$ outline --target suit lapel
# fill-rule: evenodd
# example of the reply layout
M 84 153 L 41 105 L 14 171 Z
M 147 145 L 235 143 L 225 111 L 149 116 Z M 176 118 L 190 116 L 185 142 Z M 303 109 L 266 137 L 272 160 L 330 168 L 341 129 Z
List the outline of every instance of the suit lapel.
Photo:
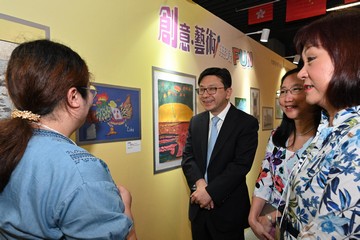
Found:
M 202 116 L 201 121 L 201 123 L 199 127 L 200 132 L 199 132 L 202 140 L 200 146 L 201 146 L 201 150 L 204 167 L 204 169 L 206 168 L 207 150 L 208 140 L 209 122 L 209 113 L 207 112 Z

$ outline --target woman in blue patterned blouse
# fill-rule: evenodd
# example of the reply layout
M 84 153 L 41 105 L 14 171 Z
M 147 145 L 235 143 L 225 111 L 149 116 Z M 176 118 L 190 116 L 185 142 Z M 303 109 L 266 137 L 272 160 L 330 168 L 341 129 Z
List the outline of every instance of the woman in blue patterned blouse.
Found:
M 304 82 L 304 87 L 306 94 L 306 101 L 311 104 L 317 104 L 323 108 L 322 119 L 316 136 L 303 155 L 289 179 L 290 190 L 286 198 L 286 208 L 283 221 L 285 239 L 360 239 L 360 53 L 360 10 L 344 10 L 330 14 L 300 29 L 296 35 L 294 41 L 298 52 L 302 54 L 304 65 L 298 75 Z

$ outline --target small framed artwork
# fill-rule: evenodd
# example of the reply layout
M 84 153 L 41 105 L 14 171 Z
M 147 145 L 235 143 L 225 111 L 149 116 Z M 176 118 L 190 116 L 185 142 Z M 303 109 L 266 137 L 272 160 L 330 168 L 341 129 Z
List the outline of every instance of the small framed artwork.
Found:
M 262 130 L 272 130 L 273 128 L 273 108 L 271 107 L 262 107 L 262 114 L 263 118 L 262 125 Z
M 21 43 L 27 41 L 38 39 L 50 39 L 50 27 L 37 23 L 28 21 L 24 19 L 19 18 L 1 13 L 0 14 L 1 29 L 0 48 L 0 120 L 4 119 L 9 118 L 14 107 L 12 102 L 8 94 L 7 89 L 5 85 L 5 73 L 8 61 L 13 50 Z
M 7 89 L 5 85 L 5 73 L 8 61 L 12 52 L 17 45 L 18 47 L 18 44 L 6 41 L 0 40 L 0 119 L 4 119 L 9 118 L 13 109 L 13 105 L 8 93 Z
M 141 139 L 140 94 L 140 89 L 136 88 L 123 87 L 105 84 L 93 83 L 97 90 L 97 94 L 94 98 L 92 107 L 90 109 L 85 123 L 77 130 L 76 139 L 78 145 L 87 144 L 120 141 L 137 140 Z
M 245 112 L 246 112 L 246 98 L 241 98 L 235 97 L 235 106 L 236 108 Z
M 279 103 L 279 99 L 278 96 L 275 100 L 275 118 L 278 119 L 282 119 L 283 113 Z
M 196 77 L 188 74 L 152 67 L 153 81 L 153 102 L 154 136 L 154 174 L 166 171 L 180 167 L 181 163 L 183 150 L 186 142 L 187 133 L 191 117 L 195 114 L 196 105 L 195 95 Z
M 250 114 L 255 117 L 258 121 L 259 123 L 260 121 L 260 90 L 256 88 L 250 88 Z

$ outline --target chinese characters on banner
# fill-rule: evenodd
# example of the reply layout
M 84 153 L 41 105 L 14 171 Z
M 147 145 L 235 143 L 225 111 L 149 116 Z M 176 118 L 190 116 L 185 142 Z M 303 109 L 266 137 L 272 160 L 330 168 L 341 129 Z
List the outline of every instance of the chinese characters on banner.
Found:
M 172 9 L 168 6 L 161 6 L 159 14 L 159 31 L 158 40 L 167 45 L 185 52 L 193 52 L 197 55 L 204 55 L 213 57 L 218 56 L 235 65 L 239 62 L 242 67 L 247 68 L 253 68 L 253 61 L 252 52 L 235 48 L 229 49 L 220 43 L 221 37 L 214 31 L 212 29 L 197 25 L 193 29 L 188 24 L 179 22 L 179 10 L 176 6 Z
M 159 37 L 162 41 L 163 42 L 172 47 L 177 48 L 178 28 L 178 10 L 175 6 L 175 10 L 172 10 L 171 11 L 169 7 L 162 7 L 160 11 L 160 32 Z M 190 29 L 189 27 L 187 32 L 186 27 L 185 25 L 182 30 L 183 32 L 181 35 L 184 42 L 185 44 L 188 38 L 186 36 L 190 34 Z M 181 44 L 181 45 L 184 49 L 188 49 L 186 45 Z
M 194 45 L 194 50 L 195 54 L 204 55 L 212 55 L 215 57 L 220 41 L 220 36 L 216 34 L 213 30 L 196 25 L 194 28 L 194 32 L 193 39 L 191 39 L 191 27 L 185 23 L 179 23 L 179 17 L 178 8 L 176 7 L 172 10 L 167 6 L 162 6 L 160 9 L 160 24 L 159 35 L 158 39 L 164 43 L 174 48 L 178 48 L 183 51 L 189 52 L 191 51 L 190 47 Z

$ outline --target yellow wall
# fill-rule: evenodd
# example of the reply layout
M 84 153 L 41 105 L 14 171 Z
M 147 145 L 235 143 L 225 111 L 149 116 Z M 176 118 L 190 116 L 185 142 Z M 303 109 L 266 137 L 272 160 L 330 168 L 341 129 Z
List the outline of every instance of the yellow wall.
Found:
M 137 88 L 141 88 L 141 127 L 142 135 L 140 152 L 136 153 L 126 154 L 124 142 L 104 143 L 85 146 L 85 148 L 107 162 L 116 182 L 124 185 L 131 191 L 133 198 L 133 210 L 139 239 L 150 240 L 184 240 L 191 239 L 189 222 L 187 217 L 188 199 L 189 194 L 181 168 L 153 175 L 153 165 L 152 66 L 168 69 L 198 76 L 203 69 L 212 66 L 227 67 L 233 75 L 233 95 L 231 101 L 234 102 L 234 97 L 247 98 L 248 109 L 250 108 L 249 95 L 250 87 L 260 88 L 260 100 L 261 106 L 275 107 L 275 92 L 278 87 L 280 77 L 284 72 L 283 67 L 292 68 L 292 64 L 282 58 L 198 6 L 189 0 L 152 0 L 146 1 L 112 0 L 76 0 L 49 1 L 45 0 L 0 0 L 0 13 L 44 25 L 50 28 L 51 39 L 68 45 L 80 54 L 87 62 L 91 71 L 95 77 L 95 82 Z M 255 66 L 251 69 L 236 66 L 220 57 L 198 56 L 169 47 L 158 40 L 159 18 L 160 5 L 177 6 L 180 13 L 179 20 L 186 23 L 192 27 L 191 33 L 196 24 L 213 29 L 221 38 L 221 43 L 228 48 L 236 47 L 253 52 Z M 248 177 L 248 183 L 251 193 L 263 157 L 266 144 L 270 131 L 262 131 L 260 121 L 259 145 L 253 167 Z M 0 39 L 4 39 L 5 33 L 13 31 L 0 21 Z M 21 34 L 16 39 L 32 39 L 27 34 Z M 203 110 L 198 103 L 198 111 Z

